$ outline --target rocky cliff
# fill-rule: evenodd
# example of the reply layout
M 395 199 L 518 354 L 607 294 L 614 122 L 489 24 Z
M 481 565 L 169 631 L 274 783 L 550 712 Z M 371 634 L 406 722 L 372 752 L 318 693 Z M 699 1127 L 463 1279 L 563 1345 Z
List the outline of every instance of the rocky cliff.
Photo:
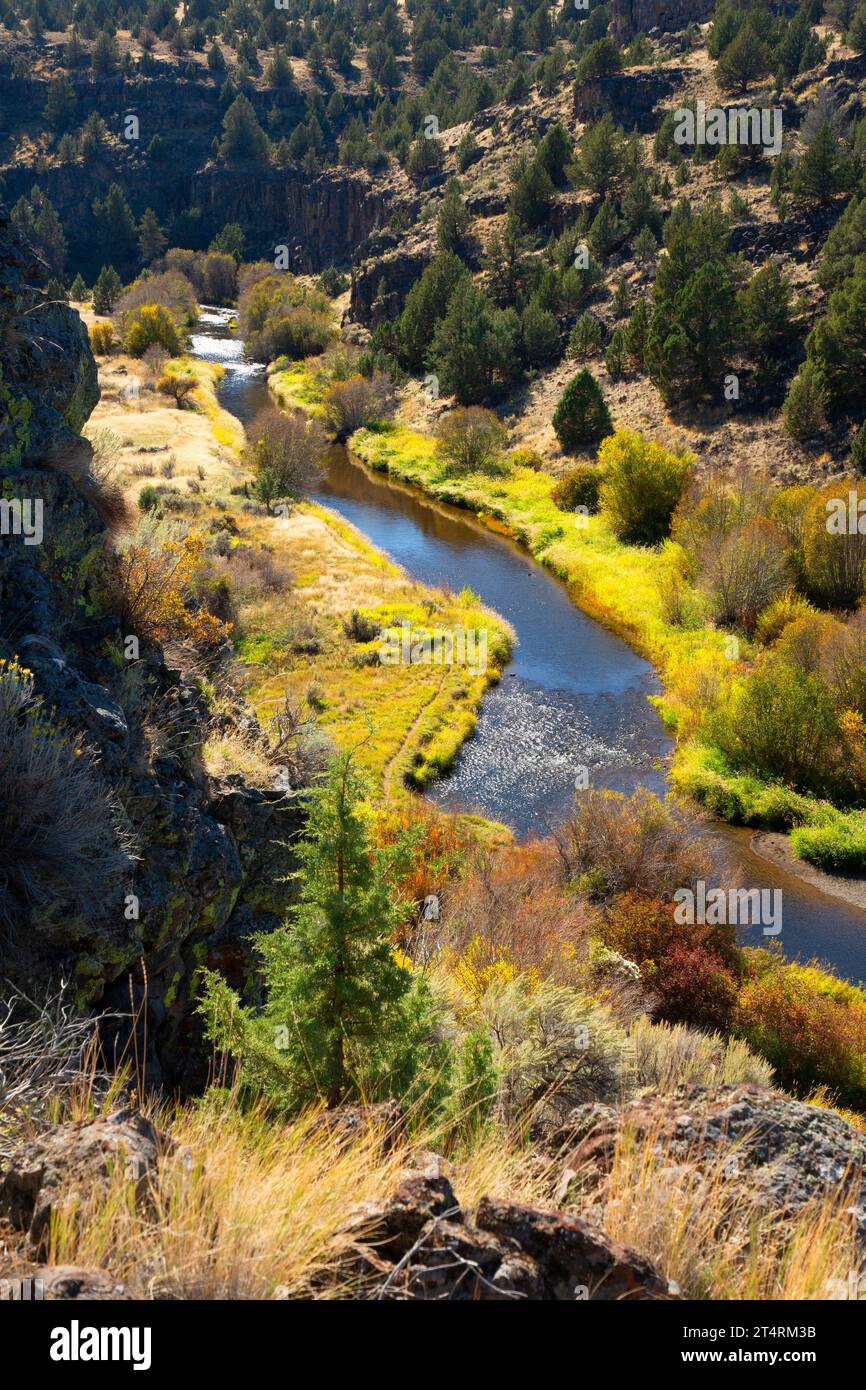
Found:
M 664 33 L 674 33 L 694 23 L 699 24 L 706 22 L 712 17 L 714 6 L 713 0 L 613 0 L 612 11 L 611 32 L 617 43 L 626 44 L 638 33 L 649 34 L 654 31 Z
M 168 664 L 160 648 L 143 646 L 138 660 L 123 660 L 123 627 L 113 604 L 104 499 L 88 468 L 91 450 L 78 433 L 98 399 L 95 366 L 80 318 L 64 304 L 45 304 L 46 269 L 11 230 L 5 211 L 0 216 L 0 502 L 0 696 L 0 726 L 5 802 L 0 822 L 0 974 L 34 997 L 68 980 L 79 1005 L 129 1014 L 131 999 L 137 1012 L 137 1047 L 150 1081 L 186 1091 L 203 1081 L 207 1063 L 193 1012 L 196 968 L 218 964 L 242 988 L 251 984 L 250 936 L 279 922 L 287 904 L 280 880 L 292 863 L 281 843 L 292 840 L 304 818 L 300 802 L 280 792 L 248 788 L 238 777 L 214 786 L 199 767 L 198 752 L 209 718 L 199 688 Z M 19 522 L 24 504 L 41 515 L 40 533 L 26 534 Z M 129 1020 L 115 1021 L 109 1039 L 122 1052 L 129 1042 Z M 15 709 L 15 694 L 32 681 L 31 708 Z M 80 757 L 81 773 L 69 773 L 70 750 Z M 15 677 L 16 661 L 30 676 Z

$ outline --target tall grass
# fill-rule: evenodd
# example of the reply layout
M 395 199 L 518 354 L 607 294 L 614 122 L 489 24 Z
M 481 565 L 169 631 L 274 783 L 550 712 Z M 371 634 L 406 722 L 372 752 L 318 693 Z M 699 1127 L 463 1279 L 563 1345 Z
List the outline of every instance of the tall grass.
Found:
M 594 1198 L 601 1224 L 611 1237 L 641 1249 L 679 1287 L 684 1298 L 716 1300 L 823 1300 L 840 1296 L 837 1289 L 848 1287 L 851 1273 L 860 1267 L 851 1189 L 841 1185 L 794 1214 L 760 1206 L 745 1174 L 736 1173 L 736 1145 L 708 1159 L 697 1152 L 684 1157 L 679 1146 L 656 1129 L 637 1134 L 626 1126 L 619 1136 L 611 1169 Z

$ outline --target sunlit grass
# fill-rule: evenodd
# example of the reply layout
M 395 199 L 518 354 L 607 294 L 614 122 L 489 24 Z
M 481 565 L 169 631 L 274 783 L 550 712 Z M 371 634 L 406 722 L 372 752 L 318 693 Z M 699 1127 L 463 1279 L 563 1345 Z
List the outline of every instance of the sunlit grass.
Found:
M 838 814 L 828 804 L 757 777 L 733 774 L 716 751 L 700 741 L 695 727 L 694 694 L 702 681 L 724 687 L 750 653 L 750 645 L 742 638 L 736 659 L 728 659 L 728 634 L 699 620 L 684 626 L 667 620 L 662 594 L 669 563 L 665 548 L 634 547 L 617 540 L 601 516 L 577 517 L 558 508 L 551 495 L 556 479 L 546 472 L 517 467 L 504 477 L 480 474 L 449 477 L 437 455 L 436 441 L 402 424 L 387 424 L 355 433 L 351 447 L 370 467 L 422 488 L 441 501 L 468 508 L 499 531 L 507 531 L 566 584 L 575 602 L 592 617 L 620 635 L 658 667 L 663 694 L 654 701 L 664 722 L 677 739 L 670 775 L 675 790 L 696 800 L 724 820 L 785 831 L 793 825 L 824 825 Z M 828 860 L 834 849 L 823 842 L 815 848 L 816 863 L 822 848 Z M 807 851 L 812 843 L 804 836 L 800 842 Z

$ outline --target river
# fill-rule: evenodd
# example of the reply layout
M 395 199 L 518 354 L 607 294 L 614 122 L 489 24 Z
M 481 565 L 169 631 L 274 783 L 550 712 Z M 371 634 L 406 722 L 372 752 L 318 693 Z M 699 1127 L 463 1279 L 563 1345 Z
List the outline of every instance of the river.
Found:
M 458 590 L 467 585 L 513 625 L 519 641 L 501 682 L 487 693 L 474 736 L 461 751 L 451 772 L 427 792 L 431 799 L 446 808 L 475 810 L 511 825 L 519 835 L 543 833 L 568 813 L 578 768 L 587 767 L 591 785 L 629 792 L 640 784 L 664 795 L 671 741 L 647 698 L 660 689 L 653 666 L 572 604 L 563 585 L 512 542 L 491 532 L 467 512 L 440 504 L 369 471 L 343 448 L 330 453 L 326 476 L 314 496 L 358 527 L 371 541 L 421 582 Z M 838 974 L 855 981 L 866 979 L 866 913 L 825 894 L 752 853 L 746 831 L 715 822 L 709 829 L 719 873 L 742 886 L 782 890 L 783 928 L 779 940 L 787 956 L 798 959 L 820 958 Z M 198 331 L 192 338 L 192 354 L 227 367 L 218 395 L 223 406 L 245 423 L 270 402 L 263 366 L 246 360 L 242 342 L 227 335 L 230 311 L 203 307 Z M 767 945 L 759 927 L 740 929 L 743 944 Z

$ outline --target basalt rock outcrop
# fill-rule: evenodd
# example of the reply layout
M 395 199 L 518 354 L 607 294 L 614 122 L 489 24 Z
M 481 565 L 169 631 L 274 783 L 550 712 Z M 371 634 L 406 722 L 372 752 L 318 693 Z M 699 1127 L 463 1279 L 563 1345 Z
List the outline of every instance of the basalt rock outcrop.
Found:
M 661 33 L 675 33 L 694 23 L 699 24 L 708 21 L 712 16 L 714 8 L 713 0 L 613 0 L 612 8 L 611 33 L 618 44 L 628 44 L 637 33 L 649 34 L 653 31 Z
M 408 234 L 399 234 L 384 230 L 373 235 L 358 249 L 352 269 L 351 282 L 350 315 L 353 320 L 368 327 L 395 319 L 403 309 L 407 295 L 435 254 L 435 246 L 430 231 L 420 229 Z
M 463 1211 L 448 1178 L 438 1172 L 435 1158 L 424 1171 L 408 1175 L 387 1202 L 365 1204 L 354 1213 L 342 1232 L 357 1237 L 346 1255 L 339 1275 L 353 1279 L 357 1297 L 393 1301 L 640 1301 L 676 1298 L 678 1292 L 643 1254 L 610 1239 L 604 1232 L 577 1217 L 483 1196 L 472 1221 Z
M 200 212 L 204 227 L 218 229 L 227 222 L 239 222 L 246 234 L 249 254 L 273 260 L 276 245 L 287 245 L 290 270 L 301 273 L 318 271 L 331 264 L 349 263 L 357 246 L 388 220 L 396 194 L 386 178 L 375 180 L 362 171 L 329 170 L 312 179 L 299 167 L 269 168 L 228 168 L 211 165 L 191 177 L 190 201 Z
M 609 111 L 616 122 L 628 130 L 635 128 L 647 133 L 657 127 L 656 107 L 672 97 L 676 86 L 680 85 L 685 75 L 683 71 L 666 70 L 662 72 L 631 72 L 611 74 L 578 82 L 574 87 L 573 108 L 575 117 L 581 121 L 595 121 Z
M 130 1107 L 90 1121 L 65 1123 L 23 1144 L 11 1154 L 0 1172 L 0 1218 L 25 1235 L 30 1250 L 44 1253 L 50 1234 L 52 1219 L 77 1207 L 95 1186 L 106 1186 L 119 1168 L 123 1173 L 131 1200 L 140 1207 L 151 1201 L 151 1182 L 160 1163 L 171 1153 L 171 1142 L 157 1132 L 150 1120 Z
M 78 433 L 97 400 L 96 373 L 85 330 L 68 305 L 40 309 L 47 273 L 3 216 L 0 222 L 0 488 L 5 503 L 0 541 L 0 661 L 18 663 L 31 673 L 39 713 L 52 737 L 76 741 L 93 769 L 99 840 L 114 847 L 113 867 L 84 902 L 64 881 L 62 860 L 46 893 L 44 863 L 29 843 L 0 844 L 0 976 L 32 997 L 45 997 L 66 981 L 79 1007 L 120 1015 L 104 1027 L 106 1047 L 128 1060 L 136 1050 L 146 1080 L 184 1092 L 197 1090 L 206 1079 L 207 1057 L 194 1007 L 196 974 L 203 965 L 221 969 L 248 997 L 256 986 L 252 936 L 277 925 L 285 914 L 289 892 L 283 880 L 294 864 L 286 846 L 304 825 L 303 795 L 248 787 L 237 777 L 214 785 L 201 770 L 199 752 L 210 718 L 197 684 L 168 664 L 159 646 L 143 644 L 136 660 L 122 659 L 124 631 L 113 598 L 105 523 L 98 507 L 99 489 L 87 473 L 91 449 Z M 29 538 L 10 521 L 10 503 L 41 507 L 41 535 Z M 7 807 L 32 784 L 12 767 L 2 769 Z M 17 866 L 27 871 L 10 878 L 9 859 L 14 852 Z M 130 1036 L 130 1013 L 135 1014 L 135 1047 Z
M 545 1140 L 546 1147 L 562 1161 L 565 1180 L 559 1189 L 565 1194 L 569 1175 L 580 1174 L 584 1184 L 610 1170 L 619 1137 L 626 1129 L 636 1142 L 649 1136 L 669 1163 L 693 1166 L 699 1171 L 724 1163 L 726 1176 L 751 1193 L 758 1206 L 791 1215 L 826 1193 L 849 1194 L 860 1237 L 866 1249 L 866 1204 L 860 1190 L 866 1164 L 866 1136 L 837 1114 L 752 1084 L 707 1089 L 698 1087 L 682 1088 L 672 1095 L 645 1095 L 620 1109 L 595 1103 L 578 1107 Z
M 90 450 L 78 434 L 98 400 L 97 374 L 86 331 L 79 317 L 64 304 L 50 301 L 45 289 L 47 270 L 11 223 L 7 209 L 0 204 L 0 470 L 38 460 L 55 451 L 66 450 L 88 458 Z

